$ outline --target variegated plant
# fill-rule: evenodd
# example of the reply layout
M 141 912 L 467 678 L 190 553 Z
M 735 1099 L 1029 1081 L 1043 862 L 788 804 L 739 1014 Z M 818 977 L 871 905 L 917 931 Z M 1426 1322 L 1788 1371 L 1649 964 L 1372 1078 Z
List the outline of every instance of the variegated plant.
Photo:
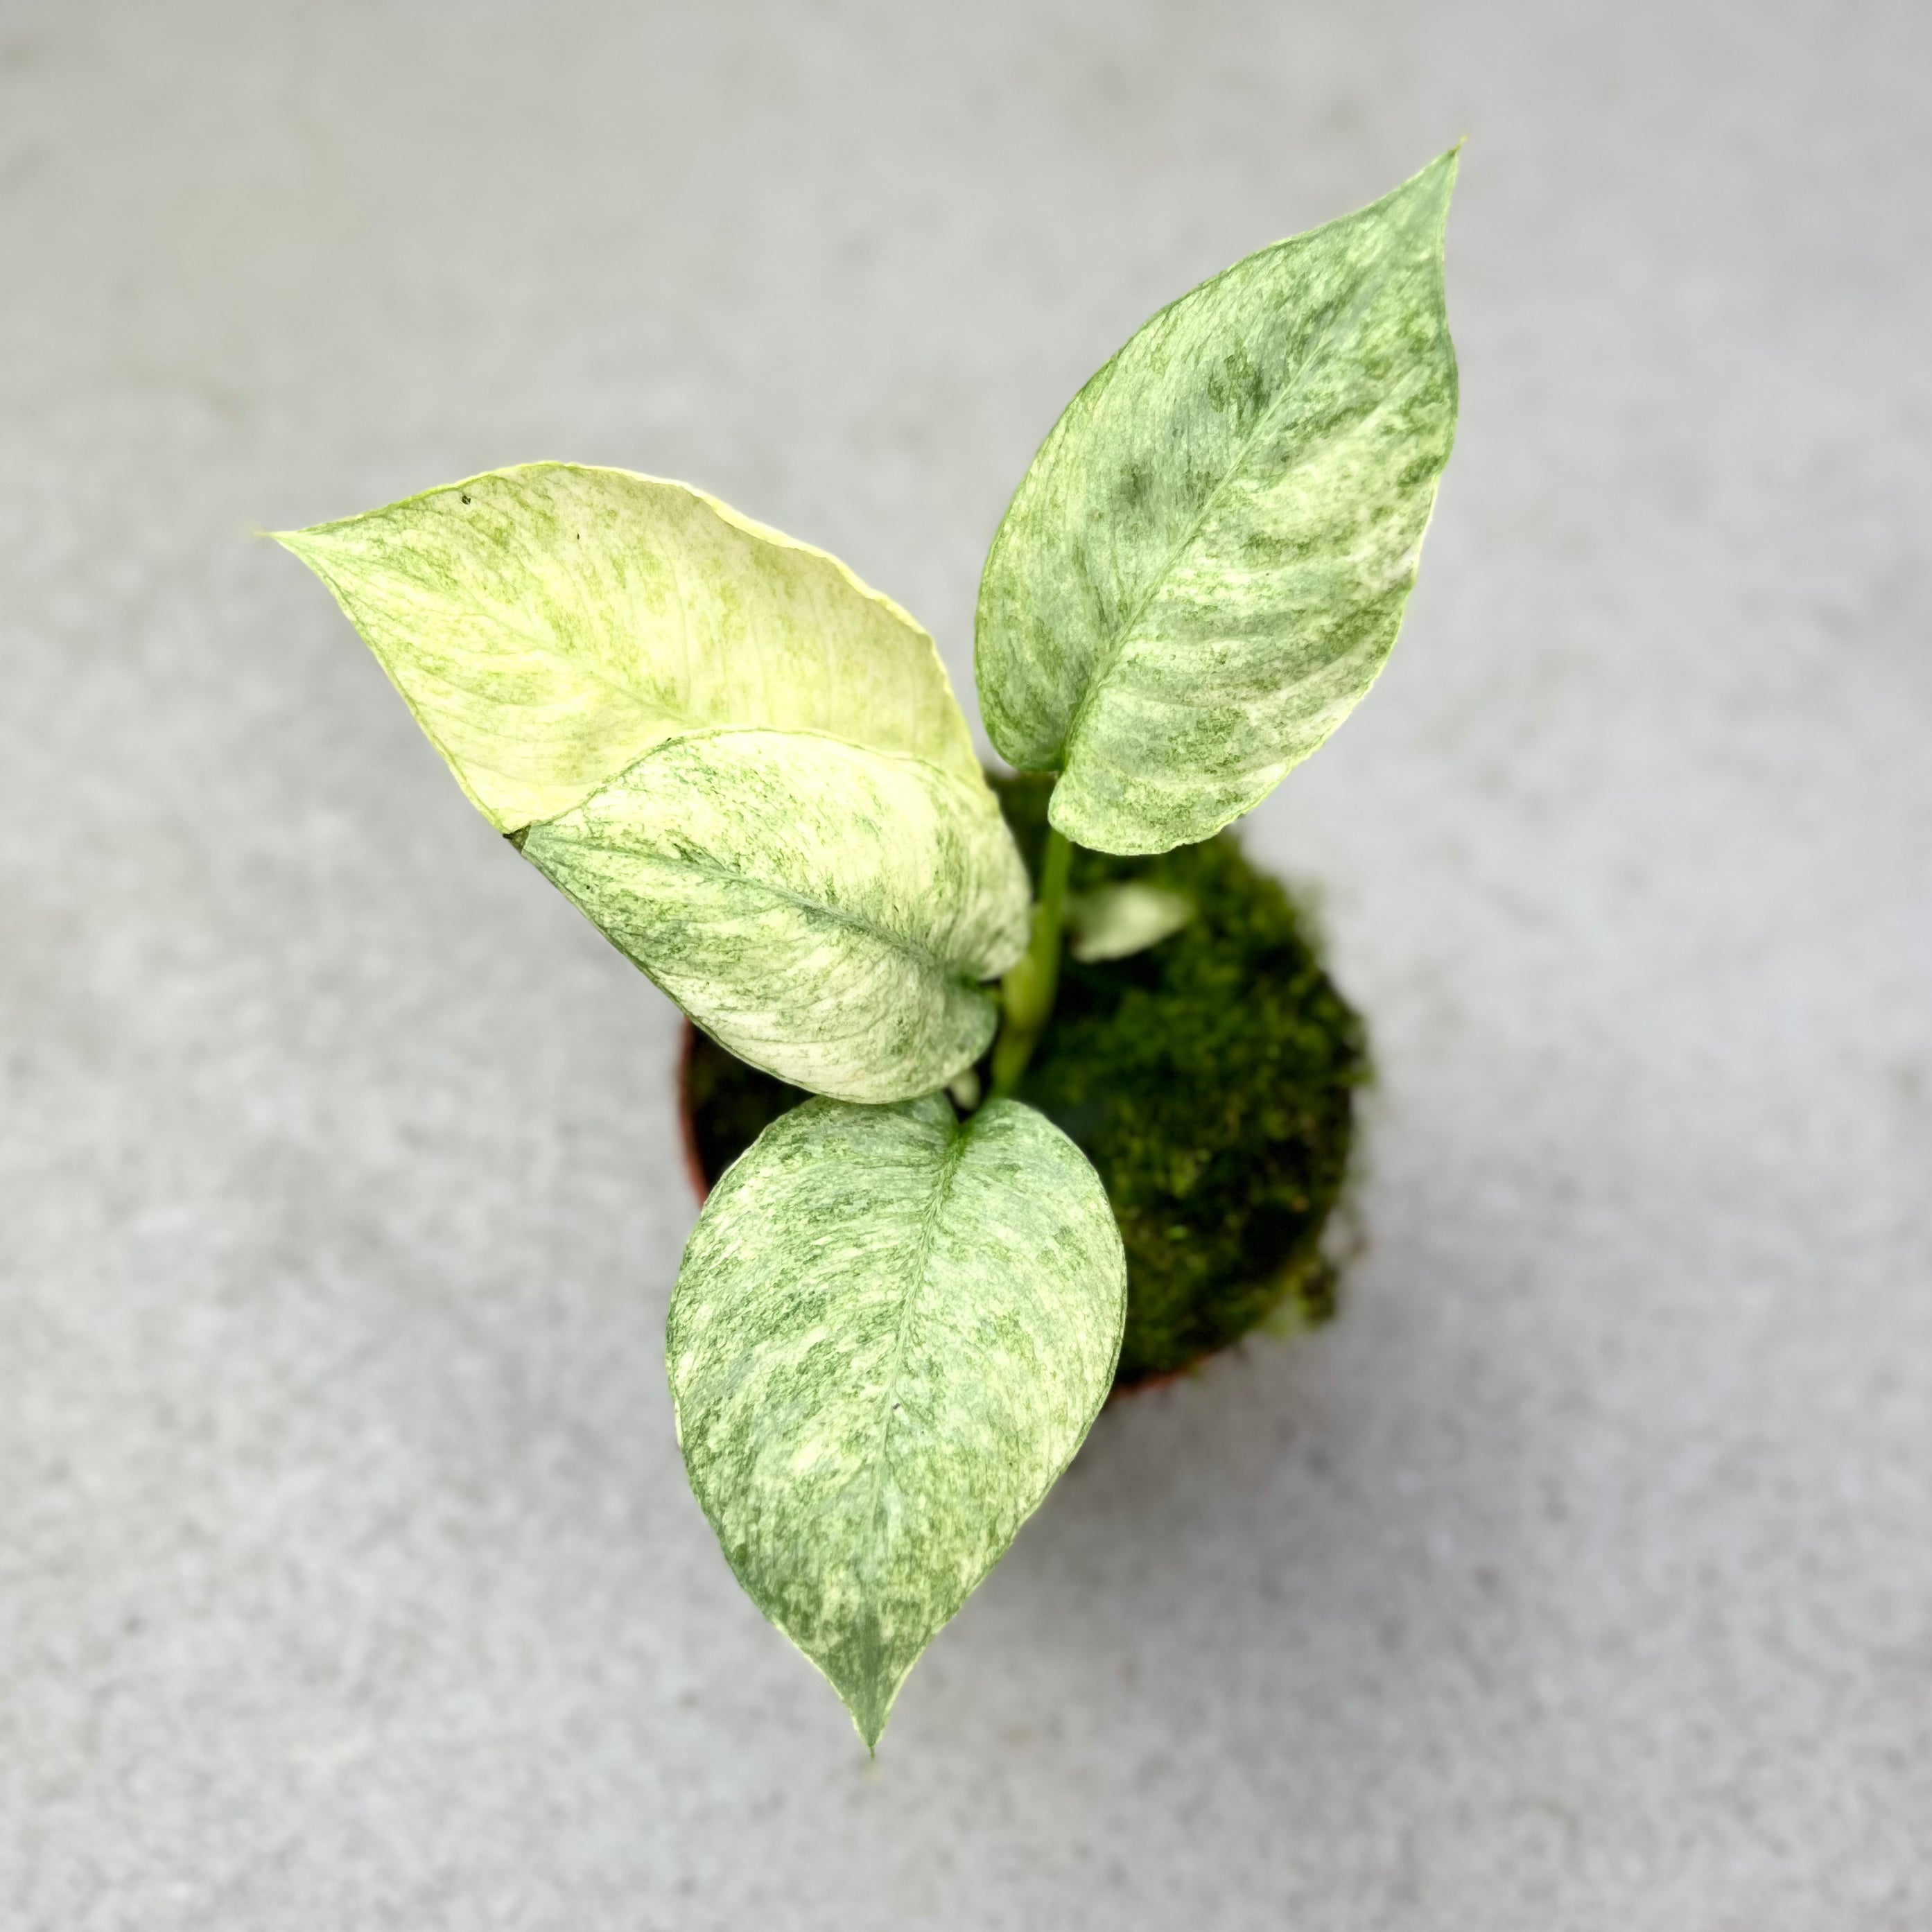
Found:
M 975 664 L 992 742 L 1018 769 L 1058 773 L 1036 902 L 930 637 L 838 562 L 680 483 L 554 463 L 509 468 L 280 538 L 329 586 L 478 808 L 701 1028 L 745 1060 L 820 1096 L 776 1123 L 719 1181 L 686 1248 L 670 1312 L 668 1367 L 692 1485 L 752 1599 L 831 1679 L 871 1747 L 912 1664 L 999 1557 L 1078 1448 L 1109 1388 L 1126 1306 L 1123 1246 L 1097 1176 L 1066 1135 L 1010 1095 L 1051 1013 L 1063 942 L 1082 958 L 1114 958 L 1160 940 L 1189 918 L 1187 903 L 1146 885 L 1067 898 L 1069 842 L 1131 855 L 1206 838 L 1262 799 L 1365 694 L 1394 640 L 1455 425 L 1457 377 L 1443 309 L 1441 241 L 1456 164 L 1453 151 L 1372 207 L 1247 257 L 1154 316 L 1074 398 L 1036 455 L 994 539 L 980 595 Z

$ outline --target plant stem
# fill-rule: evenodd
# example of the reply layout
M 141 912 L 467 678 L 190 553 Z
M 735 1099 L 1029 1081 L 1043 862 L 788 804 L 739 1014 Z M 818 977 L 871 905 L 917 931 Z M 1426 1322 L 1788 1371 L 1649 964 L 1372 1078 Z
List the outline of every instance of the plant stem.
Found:
M 1034 908 L 1028 951 L 1002 980 L 1003 1024 L 993 1052 L 991 1097 L 1006 1097 L 1014 1092 L 1053 1010 L 1059 978 L 1065 896 L 1072 846 L 1059 831 L 1049 826 L 1042 861 L 1039 894 Z

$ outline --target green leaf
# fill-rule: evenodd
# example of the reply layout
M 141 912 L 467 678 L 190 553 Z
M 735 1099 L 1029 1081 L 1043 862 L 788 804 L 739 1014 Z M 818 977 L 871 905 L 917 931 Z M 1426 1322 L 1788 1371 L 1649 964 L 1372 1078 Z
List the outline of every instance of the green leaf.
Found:
M 1070 899 L 1065 913 L 1070 952 L 1076 961 L 1089 963 L 1119 959 L 1144 950 L 1184 928 L 1194 916 L 1195 905 L 1186 896 L 1145 882 L 1130 880 L 1118 883 Z
M 523 852 L 707 1031 L 742 1059 L 795 1084 L 853 1101 L 890 1102 L 931 1091 L 985 1052 L 997 1024 L 994 1002 L 976 982 L 1005 970 L 1024 946 L 1029 904 L 1024 868 L 991 792 L 976 770 L 969 783 L 930 764 L 806 733 L 746 730 L 669 740 L 572 811 L 528 830 Z
M 872 1747 L 902 1681 L 926 1645 L 992 1567 L 1073 1456 L 1108 1391 L 1124 1319 L 1125 1266 L 1121 1241 L 1100 1181 L 1071 1140 L 1023 1104 L 996 1100 L 962 1126 L 942 1095 L 886 1109 L 810 1101 L 776 1121 L 718 1183 L 687 1247 L 670 1312 L 667 1357 L 681 1444 L 692 1486 L 740 1581 L 760 1608 L 828 1676 Z
M 968 732 L 931 639 L 907 614 L 827 554 L 756 524 L 689 485 L 620 471 L 547 462 L 494 471 L 346 520 L 278 536 L 329 586 L 475 803 L 506 833 L 568 811 L 664 740 L 692 730 L 738 725 L 821 731 L 876 749 L 920 757 L 976 784 L 981 776 Z
M 980 592 L 976 657 L 982 710 L 992 742 L 1018 768 L 1060 771 L 1051 822 L 1076 842 L 1114 854 L 1151 854 L 1204 839 L 1256 804 L 1329 735 L 1366 692 L 1393 646 L 1454 430 L 1458 382 L 1443 305 L 1442 238 L 1456 163 L 1454 150 L 1372 207 L 1251 256 L 1161 311 L 1084 386 L 1049 434 L 1010 505 L 991 550 Z

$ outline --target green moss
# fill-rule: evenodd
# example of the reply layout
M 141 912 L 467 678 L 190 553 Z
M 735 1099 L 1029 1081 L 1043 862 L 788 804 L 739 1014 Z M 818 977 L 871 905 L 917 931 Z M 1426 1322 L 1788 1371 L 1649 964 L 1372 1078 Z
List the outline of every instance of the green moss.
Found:
M 1124 1232 L 1130 1270 L 1130 1308 L 1118 1380 L 1123 1385 L 1184 1369 L 1274 1315 L 1309 1323 L 1332 1312 L 1335 1283 L 1320 1238 L 1343 1181 L 1352 1137 L 1353 1094 L 1369 1069 L 1361 1022 L 1323 973 L 1306 922 L 1277 882 L 1249 866 L 1232 833 L 1150 860 L 1076 852 L 1070 886 L 1076 894 L 1118 880 L 1139 878 L 1187 896 L 1198 909 L 1188 927 L 1143 953 L 1112 963 L 1064 962 L 1056 1012 L 1019 1090 L 1082 1146 L 1105 1183 Z M 772 1119 L 806 1096 L 698 1037 L 688 1072 L 696 1151 L 707 1176 L 714 1178 Z M 994 782 L 1029 866 L 1036 866 L 1044 836 L 1048 780 L 1024 778 Z

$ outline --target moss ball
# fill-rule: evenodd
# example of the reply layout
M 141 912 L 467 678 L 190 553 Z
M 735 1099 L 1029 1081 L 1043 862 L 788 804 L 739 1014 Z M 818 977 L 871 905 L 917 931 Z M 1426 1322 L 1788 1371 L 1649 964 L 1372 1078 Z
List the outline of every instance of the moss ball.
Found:
M 1248 865 L 1232 832 L 1213 840 L 1152 858 L 1120 859 L 1080 850 L 1073 854 L 1069 890 L 1076 895 L 1125 879 L 1142 880 L 1183 895 L 1196 908 L 1190 924 L 1150 949 L 1122 960 L 1084 964 L 1066 958 L 1054 1016 L 1022 1082 L 1019 1096 L 1060 1124 L 1091 1159 L 1112 1199 L 1123 1234 L 1129 1266 L 1129 1310 L 1116 1386 L 1178 1372 L 1278 1312 L 1312 1323 L 1332 1313 L 1336 1282 L 1321 1237 L 1344 1180 L 1352 1135 L 1354 1093 L 1369 1074 L 1363 1024 L 1322 970 L 1309 924 L 1279 883 Z M 694 1036 L 686 1076 L 694 1153 L 710 1181 L 776 1117 L 806 1096 L 800 1090 L 748 1067 L 702 1036 Z M 1030 868 L 1044 843 L 1048 779 L 1023 777 L 992 781 Z

